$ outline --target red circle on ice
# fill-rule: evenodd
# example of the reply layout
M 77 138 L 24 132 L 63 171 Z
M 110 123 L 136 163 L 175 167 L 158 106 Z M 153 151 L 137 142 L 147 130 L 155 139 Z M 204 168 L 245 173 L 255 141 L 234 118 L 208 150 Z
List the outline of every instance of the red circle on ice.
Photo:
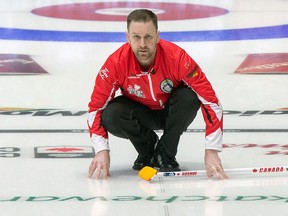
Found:
M 48 6 L 35 9 L 31 12 L 37 15 L 55 18 L 78 20 L 103 21 L 125 21 L 128 14 L 133 10 L 140 8 L 145 8 L 151 10 L 157 14 L 159 20 L 163 21 L 172 20 L 197 19 L 201 18 L 205 18 L 223 15 L 229 12 L 228 10 L 218 7 L 201 5 L 181 3 L 145 2 L 99 2 L 97 3 L 80 3 Z

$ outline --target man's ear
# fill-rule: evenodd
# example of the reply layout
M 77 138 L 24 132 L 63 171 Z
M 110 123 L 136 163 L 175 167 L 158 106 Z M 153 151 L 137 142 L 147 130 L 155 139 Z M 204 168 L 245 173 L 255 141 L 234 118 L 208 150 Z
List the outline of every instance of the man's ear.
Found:
M 161 32 L 157 31 L 157 44 L 159 42 L 160 38 L 160 33 Z

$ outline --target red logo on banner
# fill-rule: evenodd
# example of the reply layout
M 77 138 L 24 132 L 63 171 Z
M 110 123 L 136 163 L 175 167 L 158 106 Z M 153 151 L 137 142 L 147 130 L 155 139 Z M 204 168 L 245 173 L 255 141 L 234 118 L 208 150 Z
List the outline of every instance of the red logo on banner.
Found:
M 288 53 L 265 53 L 263 54 L 251 54 L 246 57 L 246 58 L 236 70 L 235 73 L 250 74 L 288 74 Z
M 92 146 L 39 146 L 41 147 L 36 147 L 34 148 L 35 158 L 92 158 L 96 155 Z
M 43 74 L 47 74 L 47 72 L 28 55 L 8 54 L 0 54 L 0 75 L 26 75 Z

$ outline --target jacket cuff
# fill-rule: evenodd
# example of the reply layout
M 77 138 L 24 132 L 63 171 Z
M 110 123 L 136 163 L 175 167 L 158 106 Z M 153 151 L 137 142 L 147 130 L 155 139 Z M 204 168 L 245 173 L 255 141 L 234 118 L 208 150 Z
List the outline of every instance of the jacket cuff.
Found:
M 98 135 L 92 134 L 91 140 L 92 144 L 92 145 L 94 148 L 95 154 L 96 154 L 101 151 L 103 150 L 107 150 L 110 151 L 108 139 L 104 138 L 103 137 Z
M 219 129 L 212 133 L 207 136 L 206 137 L 205 149 L 209 149 L 216 150 L 220 152 L 222 151 L 223 135 L 223 133 L 221 129 L 219 127 Z

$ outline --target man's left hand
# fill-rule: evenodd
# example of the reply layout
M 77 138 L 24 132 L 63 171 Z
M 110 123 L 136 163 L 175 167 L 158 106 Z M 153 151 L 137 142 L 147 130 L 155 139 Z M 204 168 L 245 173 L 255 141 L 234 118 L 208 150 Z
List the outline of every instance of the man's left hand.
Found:
M 225 172 L 222 166 L 221 161 L 218 155 L 218 151 L 209 149 L 206 149 L 205 152 L 205 162 L 206 172 L 209 179 L 213 177 L 214 177 L 219 180 L 223 179 L 227 179 L 229 178 L 227 174 Z

